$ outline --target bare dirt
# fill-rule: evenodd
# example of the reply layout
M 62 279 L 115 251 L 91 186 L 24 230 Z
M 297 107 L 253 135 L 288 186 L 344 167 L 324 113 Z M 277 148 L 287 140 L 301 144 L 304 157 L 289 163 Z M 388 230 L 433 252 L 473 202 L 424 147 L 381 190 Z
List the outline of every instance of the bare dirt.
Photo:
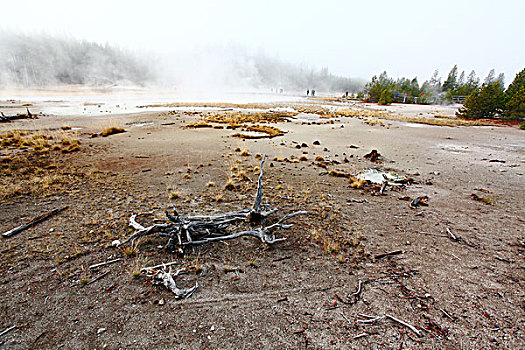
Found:
M 199 113 L 148 111 L 132 114 L 43 116 L 35 120 L 22 120 L 0 125 L 0 131 L 26 130 L 33 134 L 59 132 L 62 126 L 73 127 L 65 133 L 80 140 L 80 150 L 72 153 L 51 152 L 37 159 L 54 164 L 27 174 L 2 173 L 3 182 L 28 177 L 27 186 L 10 192 L 5 187 L 0 204 L 0 230 L 4 232 L 50 210 L 68 204 L 69 209 L 11 238 L 0 238 L 0 330 L 17 327 L 0 337 L 0 348 L 11 349 L 404 349 L 525 349 L 525 301 L 524 284 L 525 132 L 505 126 L 465 127 L 444 127 L 393 121 L 372 125 L 357 118 L 336 118 L 311 125 L 296 119 L 275 124 L 286 135 L 270 139 L 244 140 L 232 137 L 234 130 L 209 128 L 187 129 L 186 124 L 202 120 Z M 134 250 L 112 247 L 112 240 L 128 238 L 134 231 L 127 224 L 132 213 L 140 213 L 138 221 L 149 225 L 173 205 L 183 214 L 213 213 L 249 207 L 253 203 L 259 162 L 255 155 L 266 154 L 263 200 L 280 209 L 275 219 L 296 210 L 307 210 L 309 214 L 295 218 L 293 228 L 277 233 L 288 240 L 270 247 L 250 238 L 197 247 L 181 257 L 161 250 L 166 239 L 158 237 L 142 239 Z M 398 191 L 388 186 L 383 196 L 372 190 L 350 188 L 349 178 L 329 176 L 330 170 L 353 175 L 372 167 L 413 178 L 415 182 Z M 152 285 L 150 277 L 138 274 L 140 268 L 173 261 L 190 273 L 176 278 L 180 287 L 200 284 L 194 296 L 179 301 L 165 288 Z M 414 326 L 420 334 L 386 317 L 364 324 L 367 317 L 387 314 Z M 127 132 L 106 137 L 90 137 L 110 126 L 123 127 Z M 412 198 L 428 195 L 428 206 L 410 208 L 404 197 Z M 382 155 L 382 163 L 373 163 L 363 157 L 374 148 Z M 88 266 L 114 258 L 122 260 L 94 270 Z M 434 106 L 425 108 L 421 113 L 449 113 Z M 31 181 L 37 176 L 43 179 L 53 175 L 54 182 Z M 223 187 L 229 179 L 237 185 L 232 191 Z M 401 250 L 400 254 L 377 259 L 378 255 Z M 446 235 L 447 227 L 459 240 L 455 241 Z M 327 164 L 313 161 L 321 155 Z M 250 156 L 241 156 L 241 150 L 249 150 Z M 14 151 L 3 149 L 3 157 Z M 354 295 L 362 281 L 358 298 Z

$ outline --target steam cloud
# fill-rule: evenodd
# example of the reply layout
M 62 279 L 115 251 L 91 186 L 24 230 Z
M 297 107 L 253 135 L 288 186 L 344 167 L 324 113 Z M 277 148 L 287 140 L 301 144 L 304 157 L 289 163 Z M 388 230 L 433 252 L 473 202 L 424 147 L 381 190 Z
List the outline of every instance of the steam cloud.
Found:
M 365 83 L 359 79 L 351 79 L 330 74 L 326 68 L 319 70 L 307 67 L 301 67 L 259 54 L 254 56 L 241 47 L 206 47 L 189 51 L 181 50 L 169 53 L 135 53 L 108 44 L 104 45 L 69 38 L 65 39 L 42 34 L 30 35 L 0 31 L 0 86 L 32 87 L 71 84 L 79 84 L 91 86 L 109 86 L 116 85 L 149 87 L 153 86 L 181 90 L 234 90 L 238 91 L 265 90 L 272 88 L 281 88 L 291 91 L 302 91 L 306 89 L 315 89 L 319 91 L 343 91 L 358 92 Z

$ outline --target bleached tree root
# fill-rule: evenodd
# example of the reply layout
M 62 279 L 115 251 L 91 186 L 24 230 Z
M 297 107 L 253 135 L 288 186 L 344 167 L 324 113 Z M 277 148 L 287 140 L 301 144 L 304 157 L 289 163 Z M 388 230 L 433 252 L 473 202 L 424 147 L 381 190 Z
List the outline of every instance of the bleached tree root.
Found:
M 167 271 L 164 267 L 162 270 L 148 270 L 147 273 L 155 272 L 153 276 L 154 283 L 162 285 L 175 294 L 175 299 L 182 299 L 190 297 L 194 293 L 198 287 L 198 283 L 195 284 L 195 286 L 187 289 L 182 289 L 177 286 L 174 278 L 185 271 L 182 269 L 178 270 L 174 273 L 171 272 L 171 266 Z

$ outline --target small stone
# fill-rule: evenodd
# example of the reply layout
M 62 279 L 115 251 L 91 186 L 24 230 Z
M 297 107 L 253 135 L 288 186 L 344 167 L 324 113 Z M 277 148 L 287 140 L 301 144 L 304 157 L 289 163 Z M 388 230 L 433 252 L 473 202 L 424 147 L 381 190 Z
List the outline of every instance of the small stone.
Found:
M 213 324 L 210 328 L 210 331 L 214 331 L 215 330 L 215 326 Z
M 320 145 L 320 142 L 317 140 L 312 143 L 315 145 Z
M 165 303 L 164 299 L 160 299 L 158 302 L 159 305 L 161 306 L 165 304 Z
M 116 247 L 120 245 L 121 242 L 119 242 L 121 241 L 117 239 L 117 240 L 112 241 L 112 246 Z
M 99 335 L 105 332 L 106 330 L 106 328 L 99 328 L 97 331 L 97 335 Z

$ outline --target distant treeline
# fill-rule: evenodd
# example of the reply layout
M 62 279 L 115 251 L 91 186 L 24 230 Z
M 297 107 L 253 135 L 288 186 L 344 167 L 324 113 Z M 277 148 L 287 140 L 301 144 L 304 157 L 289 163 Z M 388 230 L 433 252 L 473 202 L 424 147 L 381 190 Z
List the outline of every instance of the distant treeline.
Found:
M 437 104 L 457 102 L 462 102 L 480 86 L 480 80 L 473 69 L 468 75 L 463 71 L 458 75 L 458 68 L 456 64 L 449 73 L 445 81 L 442 83 L 437 69 L 431 78 L 420 85 L 416 77 L 412 79 L 402 78 L 395 80 L 391 78 L 384 72 L 378 76 L 374 76 L 371 81 L 366 84 L 361 94 L 368 102 L 376 102 L 382 104 L 389 104 L 393 102 L 406 103 L 433 104 Z M 498 81 L 503 87 L 505 78 L 503 72 L 497 76 L 493 68 L 484 80 L 485 85 Z
M 128 84 L 141 85 L 152 79 L 150 68 L 140 60 L 128 52 L 114 46 L 70 39 L 61 39 L 45 35 L 27 35 L 8 32 L 0 32 L 0 85 L 13 85 L 26 87 L 33 86 L 44 86 L 60 84 L 83 84 L 96 86 L 118 84 Z

